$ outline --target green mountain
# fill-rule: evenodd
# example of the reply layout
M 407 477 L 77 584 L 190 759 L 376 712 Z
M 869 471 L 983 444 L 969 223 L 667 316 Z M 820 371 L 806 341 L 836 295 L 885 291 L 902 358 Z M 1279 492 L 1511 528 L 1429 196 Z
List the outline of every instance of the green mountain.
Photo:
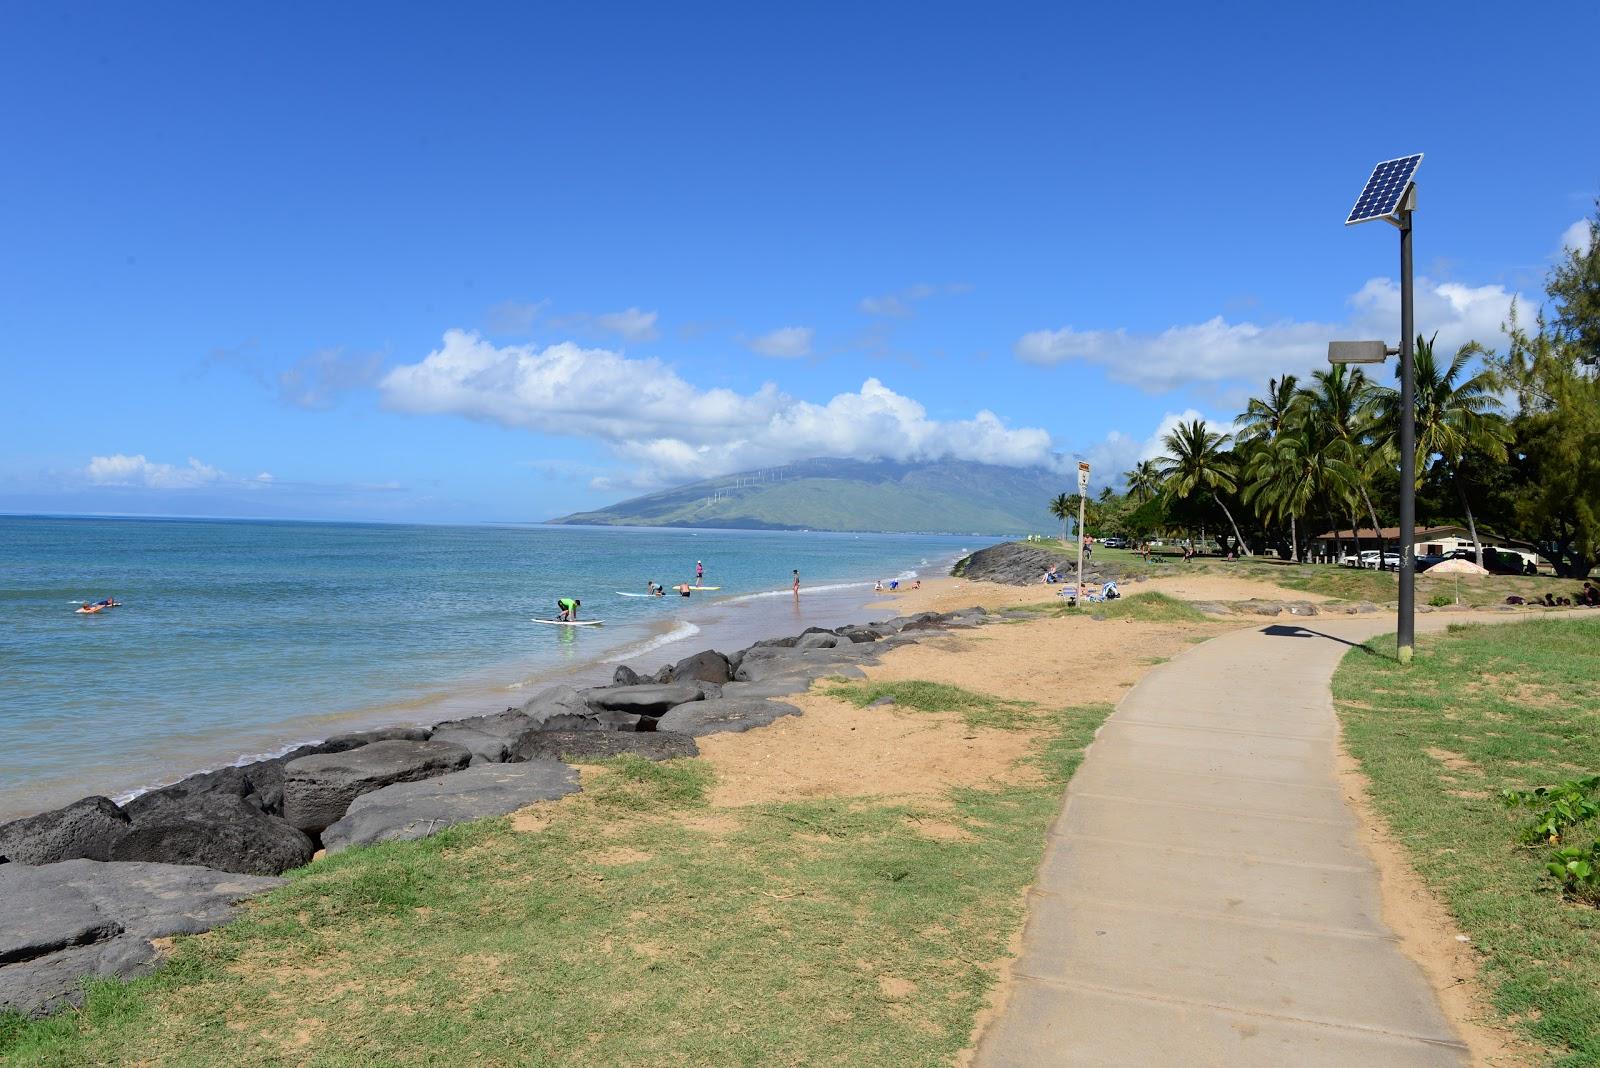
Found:
M 595 511 L 572 514 L 550 522 L 567 524 L 702 527 L 881 532 L 955 533 L 1010 535 L 1054 530 L 1059 524 L 1046 511 L 1050 498 L 1069 489 L 1070 478 L 1039 468 L 1023 469 L 957 461 L 925 463 L 870 462 L 836 459 L 813 459 L 779 467 L 724 476 L 642 496 Z

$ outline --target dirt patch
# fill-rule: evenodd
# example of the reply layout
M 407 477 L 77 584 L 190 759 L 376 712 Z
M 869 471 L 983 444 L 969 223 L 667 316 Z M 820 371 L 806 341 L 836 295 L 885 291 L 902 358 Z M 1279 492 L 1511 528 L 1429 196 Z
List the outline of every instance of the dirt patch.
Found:
M 547 806 L 536 805 L 513 812 L 510 817 L 510 828 L 517 833 L 538 833 L 548 828 L 554 820 L 554 814 Z
M 1153 590 L 1185 601 L 1228 601 L 1256 599 L 1296 602 L 1323 602 L 1333 599 L 1325 595 L 1309 593 L 1242 577 L 1210 574 L 1197 574 L 1157 578 L 1136 586 L 1129 586 L 1125 592 L 1142 592 Z
M 1028 750 L 1033 736 L 1027 732 L 967 728 L 955 714 L 921 713 L 886 707 L 862 709 L 813 692 L 790 699 L 802 709 L 802 716 L 786 717 L 763 729 L 700 739 L 701 754 L 716 770 L 716 783 L 710 794 L 711 804 L 719 807 L 842 796 L 941 798 L 951 786 L 1017 782 L 1022 773 L 1013 766 Z
M 1478 776 L 1483 776 L 1483 769 L 1464 755 L 1440 748 L 1431 747 L 1425 750 L 1426 755 L 1453 771 L 1462 772 Z
M 700 740 L 702 758 L 713 764 L 718 779 L 710 798 L 713 805 L 726 807 L 774 801 L 862 795 L 940 800 L 951 787 L 1022 782 L 1033 770 L 1016 766 L 1035 740 L 1032 731 L 966 727 L 958 715 L 904 710 L 890 706 L 860 709 L 814 691 L 791 699 L 804 713 L 743 734 L 714 735 Z M 1214 623 L 1157 623 L 1072 617 L 1033 620 L 940 637 L 937 648 L 926 644 L 904 646 L 888 652 L 881 663 L 864 669 L 872 681 L 924 680 L 951 684 L 981 693 L 1034 702 L 1042 713 L 1076 705 L 1115 702 L 1148 668 L 1148 660 L 1176 655 L 1195 638 L 1229 629 Z
M 1360 837 L 1380 876 L 1383 921 L 1398 936 L 1402 951 L 1420 966 L 1460 1038 L 1467 1044 L 1474 1065 L 1511 1068 L 1535 1065 L 1542 1059 L 1539 1049 L 1515 1032 L 1489 1022 L 1497 1016 L 1480 974 L 1482 958 L 1460 931 L 1442 901 L 1427 887 L 1382 817 L 1369 802 L 1369 781 L 1341 743 L 1336 754 L 1336 769 L 1344 795 L 1356 814 Z M 1446 756 L 1459 761 L 1465 758 L 1440 750 Z M 1432 749 L 1428 754 L 1444 762 Z
M 654 855 L 640 850 L 627 848 L 615 848 L 603 852 L 595 856 L 594 862 L 602 866 L 618 866 L 652 860 Z
M 917 988 L 914 982 L 899 977 L 881 976 L 878 980 L 879 990 L 883 997 L 890 1000 L 903 1000 L 908 998 L 916 992 Z
M 971 833 L 959 825 L 935 819 L 922 818 L 908 821 L 908 825 L 919 834 L 928 838 L 941 841 L 965 841 L 974 838 Z
M 731 815 L 715 813 L 687 812 L 677 816 L 679 824 L 686 829 L 714 836 L 724 836 L 738 831 L 744 825 L 741 820 Z

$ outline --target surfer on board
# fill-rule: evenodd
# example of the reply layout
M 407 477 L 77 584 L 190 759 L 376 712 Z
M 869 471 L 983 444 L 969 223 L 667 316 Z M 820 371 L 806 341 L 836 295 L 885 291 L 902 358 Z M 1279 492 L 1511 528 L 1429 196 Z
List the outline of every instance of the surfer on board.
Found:
M 576 622 L 578 609 L 581 605 L 581 601 L 573 598 L 561 598 L 557 600 L 558 612 L 557 620 L 561 622 Z

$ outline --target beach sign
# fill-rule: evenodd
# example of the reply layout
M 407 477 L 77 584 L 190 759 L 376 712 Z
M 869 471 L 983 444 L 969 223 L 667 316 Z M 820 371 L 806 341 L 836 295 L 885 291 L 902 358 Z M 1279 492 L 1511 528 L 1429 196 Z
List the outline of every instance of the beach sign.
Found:
M 1089 481 L 1090 467 L 1089 463 L 1084 461 L 1078 461 L 1078 482 L 1080 495 L 1086 495 Z

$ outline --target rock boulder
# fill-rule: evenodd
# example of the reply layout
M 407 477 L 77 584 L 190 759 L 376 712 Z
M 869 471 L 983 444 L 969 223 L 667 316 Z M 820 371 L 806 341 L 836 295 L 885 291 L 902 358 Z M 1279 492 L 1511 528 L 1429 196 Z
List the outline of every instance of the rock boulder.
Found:
M 377 742 L 342 753 L 313 755 L 296 759 L 286 765 L 284 816 L 291 826 L 314 835 L 343 816 L 356 797 L 396 782 L 415 781 L 462 768 L 471 760 L 471 752 L 461 745 L 431 740 L 419 742 L 394 740 Z
M 18 864 L 39 865 L 74 859 L 109 860 L 114 845 L 132 828 L 128 814 L 107 797 L 91 795 L 62 808 L 0 825 L 0 855 Z
M 218 871 L 254 875 L 276 875 L 309 862 L 315 849 L 309 837 L 283 820 L 267 814 L 238 795 L 223 793 L 199 793 L 148 804 L 137 811 L 131 830 L 114 844 L 109 860 L 204 866 Z
M 0 990 L 0 1007 L 35 1016 L 66 1004 L 81 1002 L 81 977 L 131 977 L 150 970 L 159 956 L 150 939 L 204 931 L 228 919 L 237 902 L 283 884 L 281 879 L 226 874 L 199 867 L 140 863 L 106 863 L 81 859 L 39 866 L 7 863 L 0 870 Z
M 689 735 L 659 731 L 647 732 L 545 731 L 527 734 L 514 749 L 514 758 L 520 760 L 549 760 L 605 758 L 631 753 L 653 760 L 698 756 L 698 747 Z
M 336 852 L 352 845 L 421 838 L 455 824 L 509 813 L 539 801 L 552 800 L 580 789 L 576 770 L 555 760 L 540 759 L 505 765 L 481 765 L 424 780 L 393 784 L 360 796 L 351 805 L 345 816 L 322 832 L 323 843 L 329 852 Z
M 702 699 L 703 693 L 699 687 L 691 683 L 678 682 L 666 684 L 650 684 L 621 687 L 596 688 L 582 692 L 588 704 L 598 710 L 623 712 L 648 717 L 658 717 L 675 705 Z
M 677 706 L 670 710 L 658 721 L 657 733 L 675 733 L 695 737 L 724 732 L 741 732 L 767 725 L 782 717 L 800 714 L 800 709 L 784 702 L 752 698 L 723 698 L 689 703 Z

